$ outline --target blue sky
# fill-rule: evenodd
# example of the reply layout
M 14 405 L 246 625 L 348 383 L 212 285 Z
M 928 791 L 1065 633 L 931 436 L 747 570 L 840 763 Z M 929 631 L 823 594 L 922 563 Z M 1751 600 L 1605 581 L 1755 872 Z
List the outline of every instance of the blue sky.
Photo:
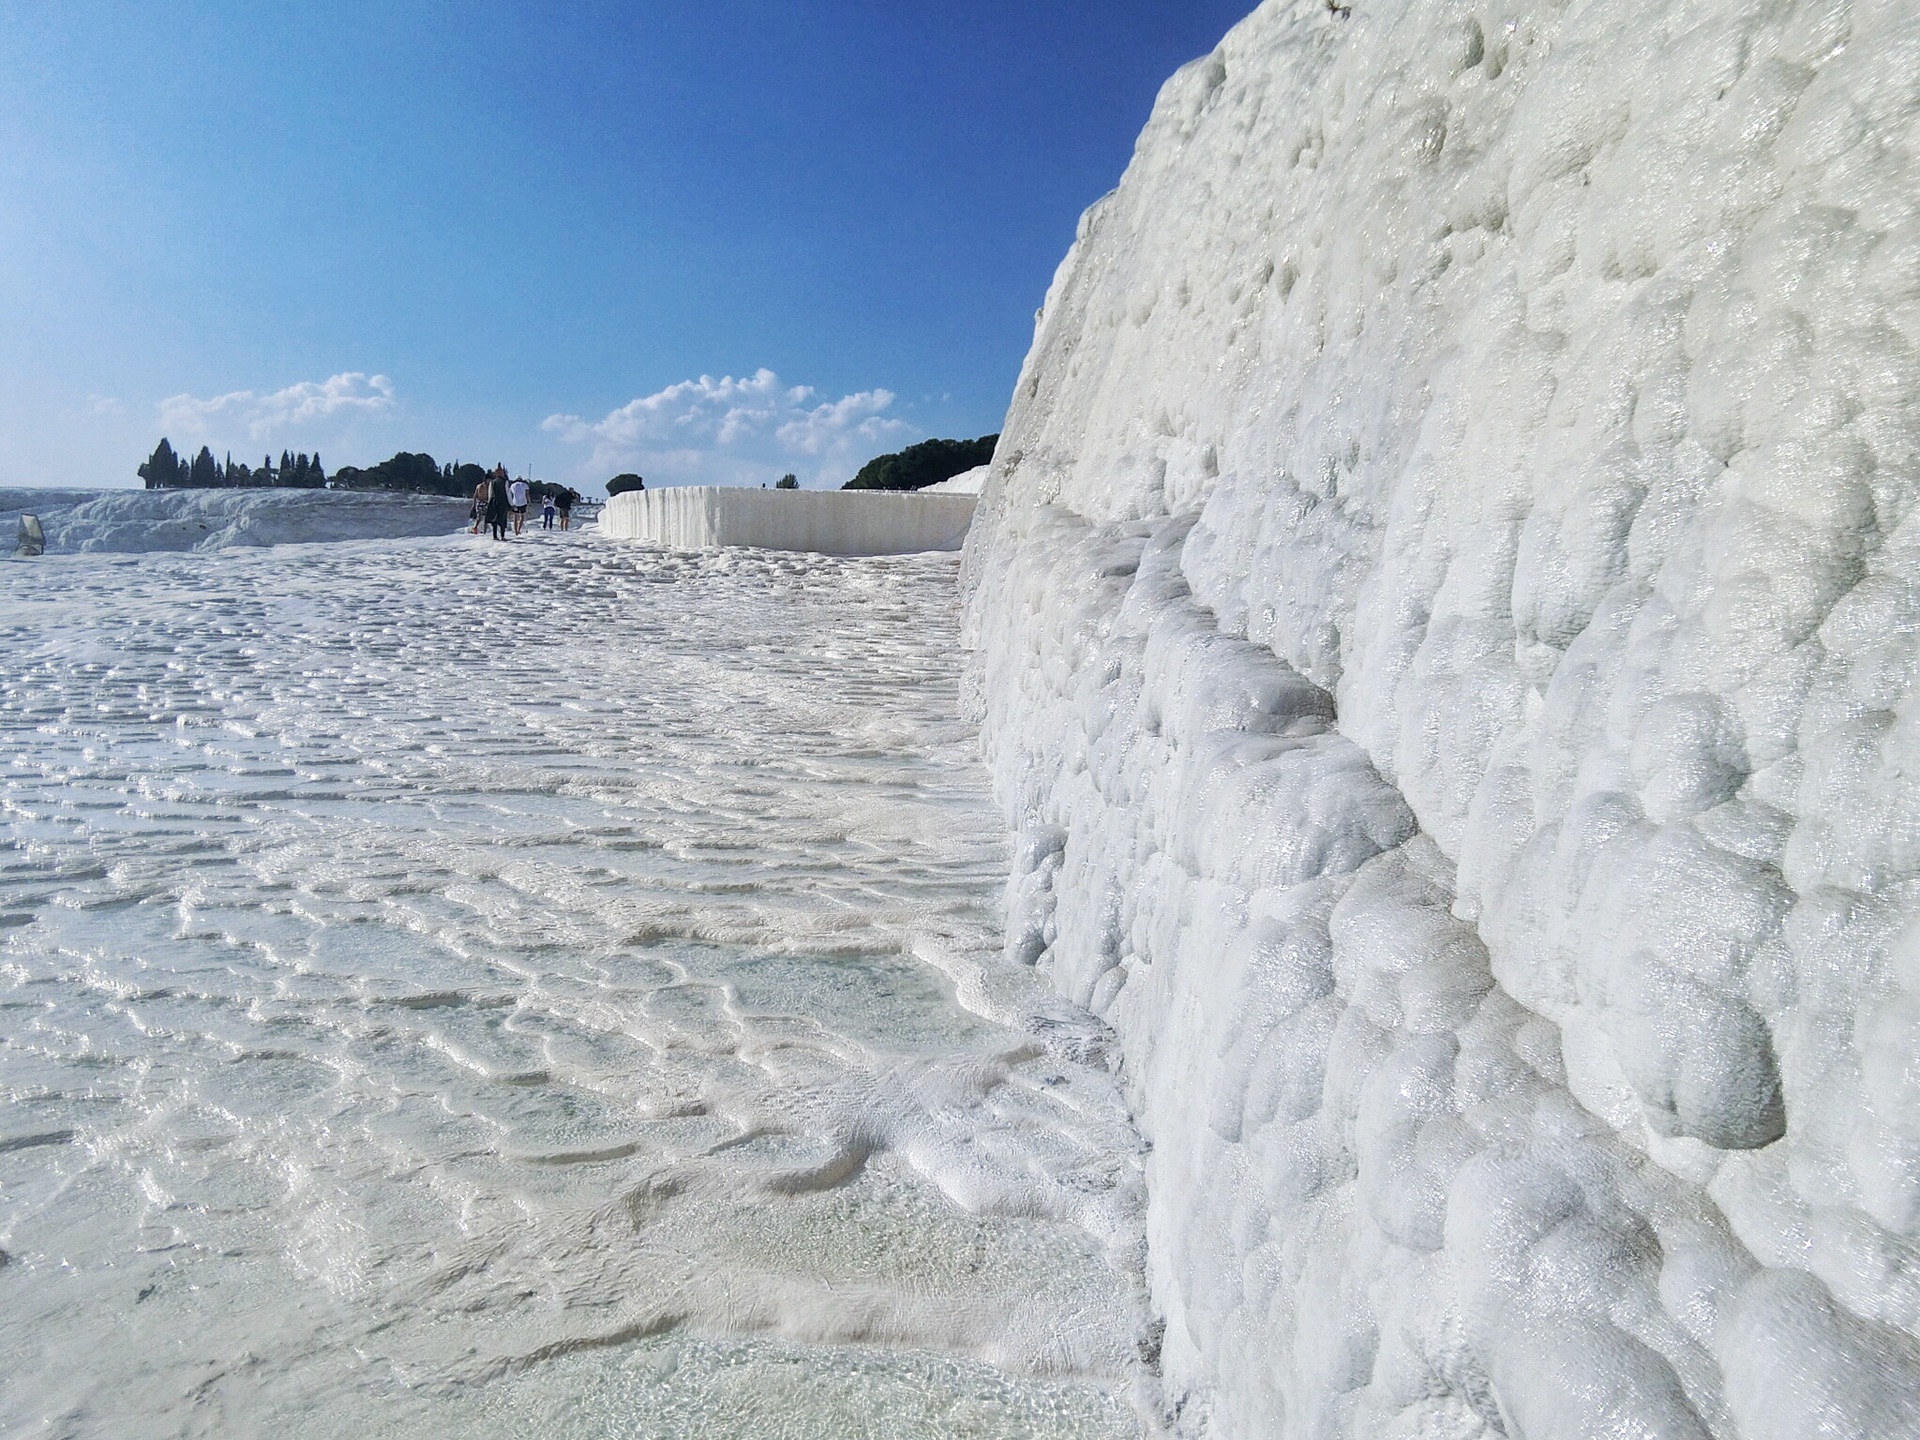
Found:
M 865 458 L 930 434 L 969 436 L 997 429 L 1046 286 L 1083 208 L 1117 181 L 1162 79 L 1214 45 L 1252 0 L 974 0 L 516 4 L 490 0 L 170 4 L 0 0 L 0 485 L 123 484 L 159 436 L 245 458 L 318 448 L 331 468 L 411 449 L 591 483 L 631 467 L 660 480 L 753 483 L 792 468 L 809 484 L 839 483 Z

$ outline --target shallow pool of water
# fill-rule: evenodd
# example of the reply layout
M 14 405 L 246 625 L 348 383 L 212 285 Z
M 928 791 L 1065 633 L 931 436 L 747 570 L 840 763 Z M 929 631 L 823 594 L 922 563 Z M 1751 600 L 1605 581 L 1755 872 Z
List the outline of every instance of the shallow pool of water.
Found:
M 1139 1156 L 1093 1023 L 999 962 L 996 905 L 1007 857 L 970 732 L 958 719 L 954 556 L 853 560 L 746 552 L 672 556 L 578 536 L 383 542 L 195 555 L 49 558 L 0 566 L 0 1265 L 0 1430 L 8 1434 L 1127 1435 L 1140 1330 Z

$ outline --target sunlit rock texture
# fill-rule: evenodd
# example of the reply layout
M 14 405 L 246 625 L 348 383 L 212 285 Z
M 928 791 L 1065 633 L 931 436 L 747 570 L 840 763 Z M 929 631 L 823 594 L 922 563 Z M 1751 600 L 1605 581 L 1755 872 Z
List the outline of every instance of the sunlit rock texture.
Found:
M 860 491 L 822 491 L 700 486 L 631 491 L 612 497 L 600 516 L 602 534 L 681 550 L 736 546 L 837 555 L 885 555 L 961 549 L 976 503 L 970 493 L 921 494 Z
M 47 554 L 197 552 L 287 544 L 368 540 L 444 535 L 467 528 L 468 500 L 388 492 L 348 492 L 271 488 L 150 490 L 87 490 L 52 488 L 0 488 L 0 548 L 9 547 L 25 515 L 37 516 L 44 528 Z
M 1920 723 L 1913 692 L 1920 599 L 1920 4 L 1269 2 L 1165 87 L 1120 188 L 1089 211 L 1045 302 L 966 555 L 973 692 L 1018 850 L 1007 946 L 1114 1025 L 1150 1157 L 1150 1258 L 1167 1420 L 1181 1433 L 1225 1436 L 1874 1437 L 1920 1435 Z

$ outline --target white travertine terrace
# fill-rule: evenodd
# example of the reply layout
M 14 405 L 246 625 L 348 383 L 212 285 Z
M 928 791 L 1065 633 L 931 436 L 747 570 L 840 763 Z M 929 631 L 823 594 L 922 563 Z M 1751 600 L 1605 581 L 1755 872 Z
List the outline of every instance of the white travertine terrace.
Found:
M 916 493 L 924 494 L 951 493 L 977 495 L 981 493 L 992 468 L 990 464 L 973 468 L 945 480 L 926 487 Z
M 961 549 L 976 503 L 973 495 L 791 490 L 701 486 L 629 492 L 611 498 L 601 514 L 600 530 L 607 535 L 684 550 L 736 546 L 837 555 L 882 555 Z
M 1149 1247 L 1168 1418 L 1178 1432 L 1226 1436 L 1877 1437 L 1920 1431 L 1920 708 L 1913 691 L 1920 613 L 1920 4 L 1414 2 L 1273 0 L 1166 85 L 1120 189 L 1090 210 L 1042 310 L 967 551 L 973 684 L 1002 801 L 1020 837 L 1007 946 L 1115 1026 L 1150 1157 Z
M 136 490 L 0 489 L 0 533 L 10 542 L 23 514 L 36 514 L 44 525 L 48 554 L 198 552 L 288 544 L 367 540 L 444 535 L 467 528 L 468 500 L 388 492 L 345 492 L 264 488 Z

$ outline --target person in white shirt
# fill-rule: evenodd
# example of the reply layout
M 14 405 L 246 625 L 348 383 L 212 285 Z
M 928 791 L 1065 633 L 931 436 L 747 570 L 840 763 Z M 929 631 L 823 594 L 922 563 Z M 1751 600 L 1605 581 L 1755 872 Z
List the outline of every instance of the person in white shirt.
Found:
M 509 501 L 512 513 L 514 534 L 518 537 L 523 531 L 528 501 L 528 487 L 525 480 L 517 478 L 512 480 L 509 486 Z

